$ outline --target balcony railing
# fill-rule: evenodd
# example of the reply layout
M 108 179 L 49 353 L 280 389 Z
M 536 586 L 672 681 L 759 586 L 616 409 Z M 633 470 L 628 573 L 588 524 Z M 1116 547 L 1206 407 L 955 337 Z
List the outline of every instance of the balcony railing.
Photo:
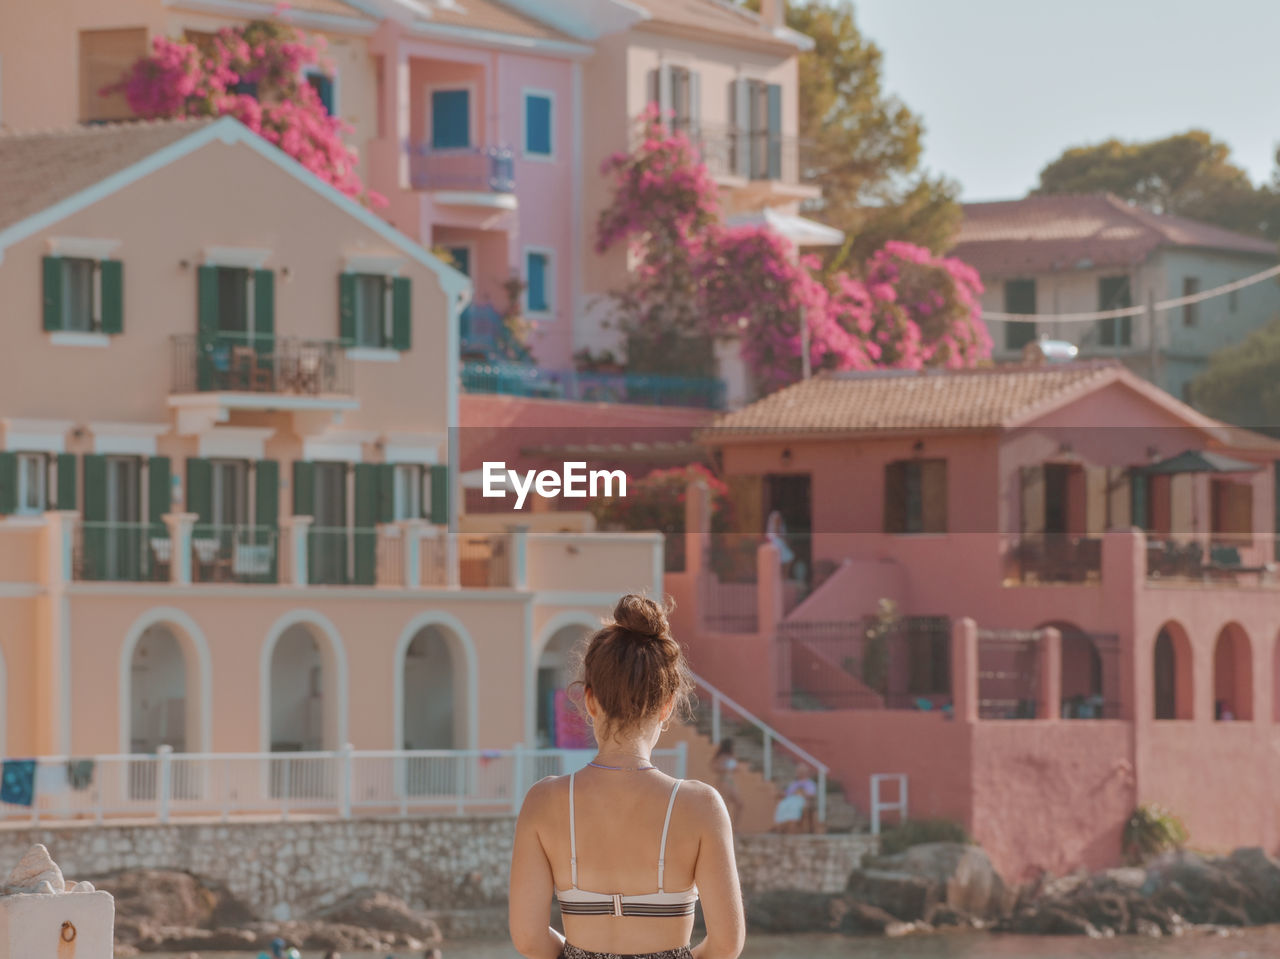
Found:
M 278 581 L 278 530 L 271 526 L 219 526 L 197 525 L 192 532 L 192 578 L 194 582 L 263 583 L 274 583 Z
M 408 144 L 410 184 L 415 190 L 443 190 L 503 194 L 514 193 L 514 150 L 501 146 L 488 146 L 457 149 L 438 149 L 422 143 Z
M 1276 562 L 1258 562 L 1249 558 L 1249 548 L 1223 543 L 1213 543 L 1207 549 L 1201 542 L 1189 541 L 1148 539 L 1146 549 L 1146 571 L 1148 580 L 1226 585 L 1242 582 L 1253 582 L 1262 585 L 1275 585 L 1280 567 Z M 1272 537 L 1259 534 L 1259 540 L 1269 543 Z M 1269 555 L 1273 552 L 1268 544 L 1267 550 Z
M 675 121 L 675 132 L 684 134 L 698 153 L 712 175 L 719 177 L 736 177 L 754 181 L 775 181 L 792 185 L 811 181 L 812 151 L 807 140 L 767 130 L 744 130 L 731 126 L 692 123 L 688 121 Z
M 339 341 L 231 334 L 183 334 L 172 338 L 173 393 L 192 393 L 221 391 L 312 396 L 351 394 L 353 390 L 351 361 L 346 357 L 346 345 Z
M 168 580 L 171 560 L 171 541 L 165 525 L 133 522 L 103 522 L 89 521 L 77 525 L 72 567 L 74 579 L 84 581 L 144 582 Z
M 573 370 L 550 370 L 518 364 L 466 362 L 462 368 L 462 387 L 468 392 L 581 401 L 722 409 L 725 401 L 725 383 L 719 379 L 651 374 L 584 372 Z
M 1074 584 L 1093 583 L 1100 580 L 1102 545 L 1101 539 L 1063 534 L 1039 534 L 1023 536 L 1015 540 L 1007 547 L 1005 555 L 1005 582 L 1025 585 L 1048 584 Z

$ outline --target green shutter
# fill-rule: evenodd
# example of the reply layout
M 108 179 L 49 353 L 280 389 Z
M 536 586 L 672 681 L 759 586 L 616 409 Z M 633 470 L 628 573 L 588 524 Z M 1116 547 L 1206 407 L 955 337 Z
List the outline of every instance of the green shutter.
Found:
M 43 328 L 47 331 L 62 331 L 64 324 L 62 258 L 53 256 L 44 256 L 43 261 Z
M 57 455 L 57 472 L 56 507 L 60 510 L 75 510 L 77 506 L 77 457 L 73 454 L 64 453 Z
M 114 260 L 104 260 L 99 263 L 101 292 L 101 328 L 103 333 L 115 335 L 123 333 L 123 277 L 122 262 Z
M 18 501 L 18 471 L 17 454 L 13 452 L 0 452 L 0 514 L 6 515 L 16 512 Z
M 449 471 L 447 465 L 432 465 L 430 473 L 431 478 L 430 489 L 431 510 L 430 515 L 431 522 L 438 525 L 447 525 L 449 521 Z
M 255 524 L 258 528 L 254 531 L 254 544 L 260 546 L 272 546 L 270 570 L 264 579 L 268 582 L 277 582 L 277 566 L 280 547 L 277 536 L 279 520 L 279 464 L 273 460 L 259 460 L 255 466 Z
M 310 462 L 298 460 L 292 464 L 292 481 L 293 515 L 302 516 L 315 516 L 315 494 L 314 465 Z
M 85 454 L 82 461 L 83 477 L 83 517 L 85 524 L 82 534 L 81 574 L 84 578 L 92 580 L 105 579 L 109 573 L 107 559 L 109 536 L 105 524 L 107 517 L 107 465 L 105 456 L 97 454 Z
M 1144 530 L 1149 528 L 1148 479 L 1147 473 L 1134 468 L 1130 473 L 1131 513 L 1131 524 Z
M 340 316 L 339 335 L 344 345 L 354 345 L 356 337 L 356 275 L 349 273 L 341 273 L 339 277 L 339 296 Z
M 354 466 L 355 501 L 354 506 L 354 582 L 359 585 L 373 585 L 376 581 L 377 516 L 378 482 L 378 469 L 376 464 L 359 463 Z
M 767 113 L 767 174 L 769 179 L 774 180 L 782 179 L 782 87 L 777 84 L 769 84 L 766 89 Z
M 207 459 L 188 457 L 185 464 L 186 478 L 186 512 L 196 514 L 198 523 L 206 526 L 212 524 L 212 463 Z
M 275 304 L 274 271 L 259 269 L 254 271 L 254 345 L 259 355 L 269 356 L 274 353 L 274 308 Z
M 387 523 L 395 521 L 395 474 L 396 466 L 392 464 L 378 464 L 377 469 L 377 513 L 379 522 Z
M 171 464 L 169 457 L 154 456 L 149 458 L 148 469 L 148 480 L 149 522 L 163 529 L 163 516 L 171 511 Z
M 411 280 L 406 277 L 397 277 L 393 279 L 392 294 L 392 310 L 393 314 L 392 337 L 392 345 L 396 350 L 405 351 L 410 350 L 411 342 L 412 310 L 411 305 Z
M 219 326 L 218 270 L 215 266 L 204 265 L 198 268 L 198 305 L 196 346 L 195 350 L 197 382 L 197 389 L 201 391 L 214 389 L 215 371 L 213 349 Z

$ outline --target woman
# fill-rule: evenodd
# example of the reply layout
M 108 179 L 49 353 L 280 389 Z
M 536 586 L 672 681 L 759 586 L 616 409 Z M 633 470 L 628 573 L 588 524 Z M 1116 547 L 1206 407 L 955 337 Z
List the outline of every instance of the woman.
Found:
M 702 782 L 674 780 L 655 768 L 650 757 L 661 732 L 676 712 L 687 707 L 692 683 L 681 649 L 671 634 L 665 609 L 646 597 L 628 594 L 617 603 L 612 620 L 590 637 L 582 665 L 583 702 L 599 748 L 593 761 L 573 775 L 543 778 L 526 795 L 516 826 L 509 891 L 509 925 L 516 950 L 530 959 L 590 959 L 622 955 L 632 959 L 736 959 L 743 947 L 745 927 L 729 815 L 718 791 Z M 695 903 L 701 898 L 707 937 L 690 950 Z M 550 927 L 549 903 L 553 893 L 560 901 L 565 937 Z
M 716 787 L 727 805 L 732 823 L 736 831 L 737 824 L 743 805 L 737 784 L 734 778 L 737 762 L 734 752 L 734 743 L 732 738 L 723 738 L 712 760 L 711 765 L 717 777 Z

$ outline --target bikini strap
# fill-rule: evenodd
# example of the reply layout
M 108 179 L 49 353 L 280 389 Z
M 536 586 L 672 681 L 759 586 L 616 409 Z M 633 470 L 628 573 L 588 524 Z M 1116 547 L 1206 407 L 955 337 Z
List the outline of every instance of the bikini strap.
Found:
M 664 889 L 663 885 L 665 862 L 665 850 L 670 821 L 677 792 L 683 780 L 676 780 L 671 791 L 662 832 L 660 846 L 660 855 L 658 861 L 658 892 L 662 893 Z
M 569 822 L 571 851 L 571 888 L 576 889 L 577 885 L 576 835 L 574 818 L 574 781 L 575 773 L 571 773 L 569 783 Z

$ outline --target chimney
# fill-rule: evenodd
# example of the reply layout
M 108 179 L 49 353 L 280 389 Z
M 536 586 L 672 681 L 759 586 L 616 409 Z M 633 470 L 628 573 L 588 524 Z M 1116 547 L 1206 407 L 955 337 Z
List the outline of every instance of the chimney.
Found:
M 760 16 L 765 27 L 772 31 L 777 31 L 785 26 L 786 12 L 786 0 L 761 0 L 760 9 Z

